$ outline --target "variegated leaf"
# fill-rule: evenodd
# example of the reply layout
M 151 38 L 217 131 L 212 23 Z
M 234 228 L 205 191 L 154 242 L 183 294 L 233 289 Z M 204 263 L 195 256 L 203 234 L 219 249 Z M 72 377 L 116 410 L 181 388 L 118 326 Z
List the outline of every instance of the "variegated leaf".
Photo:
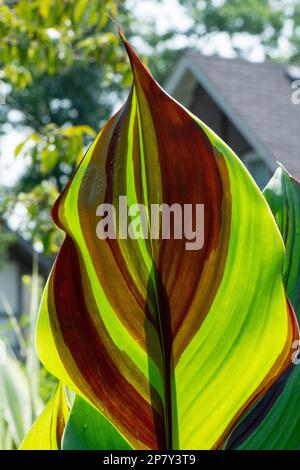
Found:
M 281 274 L 284 258 L 283 241 L 265 199 L 235 154 L 206 126 L 162 90 L 122 36 L 131 62 L 134 80 L 130 95 L 121 110 L 108 121 L 86 154 L 75 174 L 55 205 L 53 213 L 57 225 L 66 232 L 66 238 L 51 273 L 44 295 L 38 324 L 37 343 L 40 359 L 50 371 L 103 414 L 130 445 L 137 449 L 211 449 L 220 448 L 239 417 L 276 381 L 291 363 L 291 345 L 298 336 L 296 321 L 286 299 Z M 150 211 L 154 204 L 204 205 L 204 244 L 200 250 L 186 250 L 186 239 L 154 237 L 136 239 L 121 237 L 100 240 L 96 234 L 99 217 L 96 210 L 102 203 L 113 204 L 120 214 L 120 196 L 126 196 L 128 205 L 143 204 Z M 127 216 L 128 225 L 135 220 Z

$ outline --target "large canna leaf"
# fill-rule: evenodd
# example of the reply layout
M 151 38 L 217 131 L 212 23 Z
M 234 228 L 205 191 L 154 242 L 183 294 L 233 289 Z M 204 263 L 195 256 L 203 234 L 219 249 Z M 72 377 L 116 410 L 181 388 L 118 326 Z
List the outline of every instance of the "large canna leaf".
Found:
M 295 341 L 294 350 L 294 356 L 295 366 L 290 368 L 273 389 L 266 395 L 259 407 L 255 407 L 249 415 L 233 434 L 229 442 L 229 447 L 247 450 L 255 449 L 266 450 L 300 450 L 300 413 L 299 409 L 300 395 L 300 373 L 299 360 L 297 356 L 297 351 L 299 344 Z M 284 281 L 287 293 L 293 305 L 299 322 L 300 316 L 300 183 L 291 177 L 284 168 L 280 166 L 264 191 L 264 195 L 270 206 L 283 237 L 286 247 L 286 254 L 284 268 Z M 263 412 L 262 417 L 257 408 Z
M 20 450 L 59 450 L 61 446 L 62 437 L 69 414 L 69 406 L 66 394 L 65 387 L 60 383 L 55 393 L 40 416 L 37 419 L 23 441 L 20 447 Z
M 282 239 L 265 199 L 237 157 L 213 132 L 165 93 L 142 64 L 123 36 L 132 67 L 134 80 L 129 97 L 122 109 L 108 121 L 86 154 L 75 175 L 56 203 L 53 213 L 57 225 L 66 232 L 66 238 L 51 273 L 44 295 L 38 324 L 37 345 L 40 358 L 50 371 L 103 414 L 132 447 L 138 449 L 202 449 L 219 448 L 238 419 L 273 383 L 291 363 L 291 344 L 299 336 L 294 316 L 287 302 L 281 278 L 284 255 Z M 186 250 L 186 239 L 154 237 L 136 240 L 124 237 L 99 239 L 95 233 L 100 219 L 96 214 L 98 206 L 104 202 L 113 204 L 119 213 L 119 196 L 126 196 L 128 205 L 141 202 L 149 209 L 155 204 L 204 204 L 204 244 L 200 250 Z M 135 224 L 135 235 L 140 229 Z M 131 216 L 128 223 L 136 220 Z

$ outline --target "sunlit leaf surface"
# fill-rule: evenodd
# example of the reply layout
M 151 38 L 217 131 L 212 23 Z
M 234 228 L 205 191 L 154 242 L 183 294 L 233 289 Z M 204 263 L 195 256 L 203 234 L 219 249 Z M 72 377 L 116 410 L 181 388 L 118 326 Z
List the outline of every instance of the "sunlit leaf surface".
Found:
M 284 255 L 283 241 L 265 199 L 237 157 L 213 132 L 165 93 L 154 80 L 123 37 L 132 66 L 134 82 L 126 103 L 105 125 L 83 159 L 75 175 L 58 200 L 53 211 L 55 221 L 66 233 L 66 238 L 51 273 L 44 295 L 38 324 L 37 345 L 40 358 L 49 371 L 101 412 L 131 446 L 137 449 L 209 449 L 221 447 L 237 420 L 273 383 L 290 365 L 292 344 L 298 333 L 292 310 L 288 306 L 281 277 Z M 204 246 L 194 251 L 186 250 L 186 239 L 130 239 L 123 238 L 100 240 L 96 235 L 98 205 L 109 202 L 119 209 L 119 196 L 126 196 L 128 204 L 143 203 L 149 210 L 152 204 L 204 204 Z
M 249 416 L 233 434 L 229 442 L 229 447 L 253 450 L 257 449 L 266 450 L 300 450 L 300 412 L 299 408 L 300 398 L 300 371 L 298 349 L 300 344 L 296 341 L 293 348 L 293 353 L 295 365 L 291 366 L 288 370 L 269 392 L 259 406 L 254 408 Z M 286 255 L 284 267 L 284 281 L 288 295 L 296 312 L 298 323 L 300 319 L 300 184 L 287 173 L 284 168 L 280 167 L 266 188 L 264 194 L 271 208 L 286 245 Z

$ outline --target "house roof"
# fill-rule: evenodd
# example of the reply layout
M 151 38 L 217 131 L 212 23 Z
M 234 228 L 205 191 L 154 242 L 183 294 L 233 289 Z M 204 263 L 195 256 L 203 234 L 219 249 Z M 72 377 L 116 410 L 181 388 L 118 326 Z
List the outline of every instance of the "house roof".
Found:
M 255 63 L 240 59 L 227 59 L 216 56 L 205 56 L 190 50 L 181 60 L 167 83 L 166 89 L 176 97 L 176 90 L 188 86 L 187 73 L 191 75 L 201 84 L 233 122 L 252 147 L 274 168 L 276 161 L 280 161 L 292 175 L 300 178 L 300 105 L 292 104 L 292 81 L 287 72 L 287 65 L 266 62 L 262 63 Z

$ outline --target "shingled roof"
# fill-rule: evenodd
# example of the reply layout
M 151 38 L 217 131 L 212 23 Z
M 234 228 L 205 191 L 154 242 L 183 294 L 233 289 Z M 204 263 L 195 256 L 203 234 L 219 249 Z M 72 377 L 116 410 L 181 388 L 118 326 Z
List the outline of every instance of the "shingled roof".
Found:
M 212 94 L 219 97 L 224 106 L 227 114 L 234 114 L 236 122 L 240 121 L 241 127 L 252 136 L 252 145 L 256 143 L 263 153 L 269 157 L 273 162 L 279 161 L 295 176 L 300 178 L 300 105 L 293 104 L 291 98 L 293 91 L 291 87 L 292 81 L 288 73 L 288 66 L 283 64 L 267 63 L 255 63 L 240 59 L 227 59 L 216 56 L 205 56 L 193 51 L 189 51 L 178 66 L 182 69 L 182 80 L 184 76 L 183 71 L 185 67 L 194 73 L 199 81 L 205 81 Z M 174 91 L 175 82 L 173 79 L 173 89 L 172 91 L 172 77 L 169 81 L 169 92 Z

